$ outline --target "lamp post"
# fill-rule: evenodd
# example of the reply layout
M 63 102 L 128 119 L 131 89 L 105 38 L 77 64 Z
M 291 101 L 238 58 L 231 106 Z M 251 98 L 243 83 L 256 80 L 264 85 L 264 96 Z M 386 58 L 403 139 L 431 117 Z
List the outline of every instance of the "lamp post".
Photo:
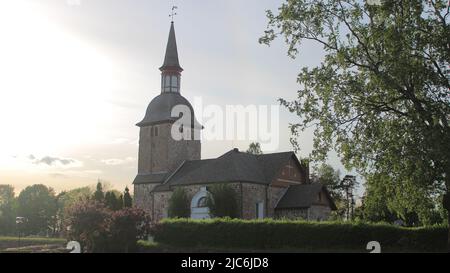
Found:
M 27 219 L 24 217 L 16 217 L 16 223 L 18 231 L 18 247 L 22 246 L 21 245 L 21 226 L 25 223 Z

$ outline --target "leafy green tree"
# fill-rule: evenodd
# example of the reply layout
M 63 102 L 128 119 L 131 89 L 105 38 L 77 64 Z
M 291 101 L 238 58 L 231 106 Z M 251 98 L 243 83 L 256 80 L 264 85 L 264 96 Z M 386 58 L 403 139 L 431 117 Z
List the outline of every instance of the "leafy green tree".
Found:
M 67 191 L 62 192 L 56 196 L 57 202 L 57 222 L 56 231 L 60 233 L 64 226 L 64 222 L 68 215 L 68 208 L 72 207 L 74 204 L 85 201 L 90 199 L 93 194 L 92 190 L 88 187 L 80 187 L 82 188 L 77 188 Z
M 335 170 L 331 165 L 327 164 L 323 164 L 314 169 L 314 175 L 318 182 L 326 186 L 331 195 L 333 199 L 342 199 L 344 195 L 344 191 L 341 184 L 341 175 L 339 170 Z
M 168 216 L 172 218 L 186 218 L 190 217 L 190 202 L 187 196 L 186 192 L 183 188 L 177 187 L 172 194 L 171 198 L 169 199 Z
M 450 87 L 449 74 L 443 69 L 450 64 L 450 33 L 448 0 L 437 0 L 381 1 L 381 5 L 371 5 L 359 0 L 299 0 L 283 2 L 277 14 L 268 11 L 268 28 L 259 42 L 268 44 L 281 34 L 289 46 L 288 55 L 295 57 L 306 41 L 323 46 L 324 60 L 319 66 L 312 68 L 303 68 L 298 77 L 300 88 L 297 99 L 291 102 L 281 99 L 281 103 L 299 116 L 300 121 L 292 126 L 293 143 L 298 148 L 295 136 L 305 129 L 312 126 L 315 130 L 313 160 L 324 160 L 328 152 L 333 148 L 338 152 L 347 168 L 355 168 L 366 177 L 378 176 L 386 179 L 374 179 L 386 184 L 390 191 L 405 193 L 395 200 L 405 207 L 413 208 L 417 199 L 414 190 L 419 189 L 426 192 L 425 196 L 437 196 L 446 192 L 443 204 L 450 214 L 450 158 L 447 153 L 450 149 L 450 97 L 448 91 Z
M 123 208 L 123 200 L 121 196 L 122 196 L 118 191 L 112 190 L 105 193 L 105 205 L 110 209 L 114 211 L 115 211 L 119 210 Z
M 374 222 L 376 221 L 393 222 L 400 219 L 408 226 L 428 225 L 437 224 L 442 224 L 444 220 L 441 214 L 440 202 L 441 196 L 429 196 L 425 190 L 415 185 L 410 185 L 402 190 L 399 188 L 393 188 L 388 184 L 383 182 L 385 181 L 383 177 L 379 175 L 368 176 L 366 183 L 366 192 L 364 200 L 363 213 L 363 219 Z M 410 199 L 416 200 L 412 207 L 409 202 L 402 202 L 406 199 L 405 194 Z
M 207 197 L 206 204 L 210 211 L 210 214 L 214 217 L 226 217 L 235 218 L 239 217 L 237 198 L 236 193 L 230 185 L 226 184 L 218 184 L 207 188 L 210 193 Z
M 99 202 L 104 202 L 105 196 L 104 192 L 103 191 L 103 187 L 101 182 L 99 181 L 97 184 L 96 189 L 95 193 L 94 191 L 93 199 Z
M 132 198 L 129 192 L 128 186 L 127 188 L 126 186 L 123 198 L 123 207 L 128 208 L 132 207 Z
M 0 185 L 0 235 L 4 235 L 13 234 L 15 227 L 15 223 L 16 211 L 15 200 L 14 187 L 10 185 Z
M 114 210 L 113 209 L 115 205 L 116 199 L 114 193 L 113 193 L 110 191 L 109 191 L 105 193 L 105 197 L 104 202 L 106 206 L 107 207 L 112 210 Z
M 335 170 L 331 165 L 327 164 L 321 164 L 320 166 L 315 168 L 313 175 L 316 181 L 326 186 L 338 209 L 335 214 L 336 217 L 341 218 L 344 216 L 346 208 L 345 195 L 345 190 L 341 184 L 341 175 L 339 170 Z
M 27 221 L 24 227 L 24 232 L 31 234 L 47 234 L 55 224 L 54 222 L 56 218 L 57 206 L 54 189 L 44 186 L 46 185 L 37 184 L 26 188 L 19 194 L 17 202 L 18 202 L 18 216 L 25 217 Z
M 120 194 L 118 198 L 118 209 L 120 210 L 124 208 L 124 199 L 122 194 Z
M 246 152 L 250 154 L 259 155 L 263 154 L 262 150 L 261 149 L 260 143 L 256 142 L 252 142 L 249 146 L 249 147 Z

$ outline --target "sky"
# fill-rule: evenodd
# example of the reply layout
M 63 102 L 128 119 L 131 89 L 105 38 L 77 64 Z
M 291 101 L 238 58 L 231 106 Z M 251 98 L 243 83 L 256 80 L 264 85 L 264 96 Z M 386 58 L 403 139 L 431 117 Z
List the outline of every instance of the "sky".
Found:
M 169 12 L 174 4 L 178 7 L 175 25 L 180 63 L 183 69 L 180 93 L 192 102 L 200 97 L 204 105 L 217 105 L 225 109 L 226 105 L 277 105 L 277 98 L 294 99 L 299 88 L 296 79 L 301 67 L 319 65 L 324 55 L 320 46 L 306 43 L 296 60 L 286 56 L 287 48 L 282 39 L 275 40 L 270 47 L 257 43 L 267 26 L 265 10 L 277 10 L 283 0 L 133 0 L 0 0 L 0 184 L 11 184 L 19 191 L 29 185 L 41 183 L 54 188 L 57 192 L 84 186 L 93 186 L 99 178 L 120 191 L 126 186 L 130 187 L 137 172 L 138 140 L 139 128 L 135 126 L 143 117 L 150 101 L 160 93 L 160 67 L 163 61 L 170 24 Z M 217 157 L 234 148 L 245 150 L 251 141 L 228 140 L 224 141 L 202 141 L 202 158 Z M 279 122 L 279 146 L 265 152 L 291 151 L 289 124 L 298 121 L 297 116 L 280 107 Z M 299 137 L 302 158 L 312 151 L 312 131 L 306 131 Z M 331 153 L 329 163 L 346 174 L 335 153 Z

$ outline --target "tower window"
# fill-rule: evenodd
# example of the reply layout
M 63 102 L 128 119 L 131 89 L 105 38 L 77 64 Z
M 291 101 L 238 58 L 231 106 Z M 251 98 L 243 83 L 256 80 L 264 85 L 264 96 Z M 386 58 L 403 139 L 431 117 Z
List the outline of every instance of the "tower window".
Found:
M 179 75 L 163 75 L 162 91 L 165 92 L 179 92 L 180 80 L 180 79 Z
M 159 131 L 158 133 L 158 127 L 156 126 L 153 128 L 155 129 L 154 132 L 154 136 L 158 136 Z

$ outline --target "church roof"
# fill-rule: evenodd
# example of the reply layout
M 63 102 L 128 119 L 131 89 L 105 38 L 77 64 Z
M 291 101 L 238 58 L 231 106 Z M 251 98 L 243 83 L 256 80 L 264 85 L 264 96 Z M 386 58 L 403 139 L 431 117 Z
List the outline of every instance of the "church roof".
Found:
M 186 106 L 190 109 L 192 121 L 196 128 L 201 128 L 201 125 L 195 120 L 193 107 L 188 100 L 178 93 L 174 92 L 166 92 L 160 94 L 151 101 L 147 109 L 144 119 L 136 125 L 142 127 L 165 122 L 175 122 L 180 117 L 172 117 L 172 111 L 174 107 L 178 105 L 182 105 Z
M 138 174 L 136 177 L 133 182 L 133 184 L 140 184 L 163 183 L 165 180 L 167 176 L 167 174 L 166 172 L 162 172 L 160 173 L 156 173 Z
M 160 69 L 162 71 L 168 69 L 170 69 L 175 70 L 179 72 L 183 71 L 179 63 L 176 38 L 175 34 L 174 23 L 172 22 L 171 24 L 168 41 L 166 49 L 165 57 L 163 65 Z
M 270 184 L 281 169 L 292 157 L 296 158 L 294 152 L 276 153 L 270 154 L 256 155 L 240 152 L 234 149 L 215 159 L 185 161 L 181 167 L 174 173 L 166 179 L 165 184 L 172 186 L 181 185 L 204 184 L 232 182 L 244 182 L 264 184 Z
M 337 209 L 328 191 L 324 185 L 319 183 L 310 183 L 312 184 L 290 185 L 286 192 L 279 201 L 276 206 L 276 209 L 302 208 L 308 208 L 312 206 L 316 200 L 317 196 L 319 192 L 324 191 L 330 203 L 330 207 L 334 210 Z

